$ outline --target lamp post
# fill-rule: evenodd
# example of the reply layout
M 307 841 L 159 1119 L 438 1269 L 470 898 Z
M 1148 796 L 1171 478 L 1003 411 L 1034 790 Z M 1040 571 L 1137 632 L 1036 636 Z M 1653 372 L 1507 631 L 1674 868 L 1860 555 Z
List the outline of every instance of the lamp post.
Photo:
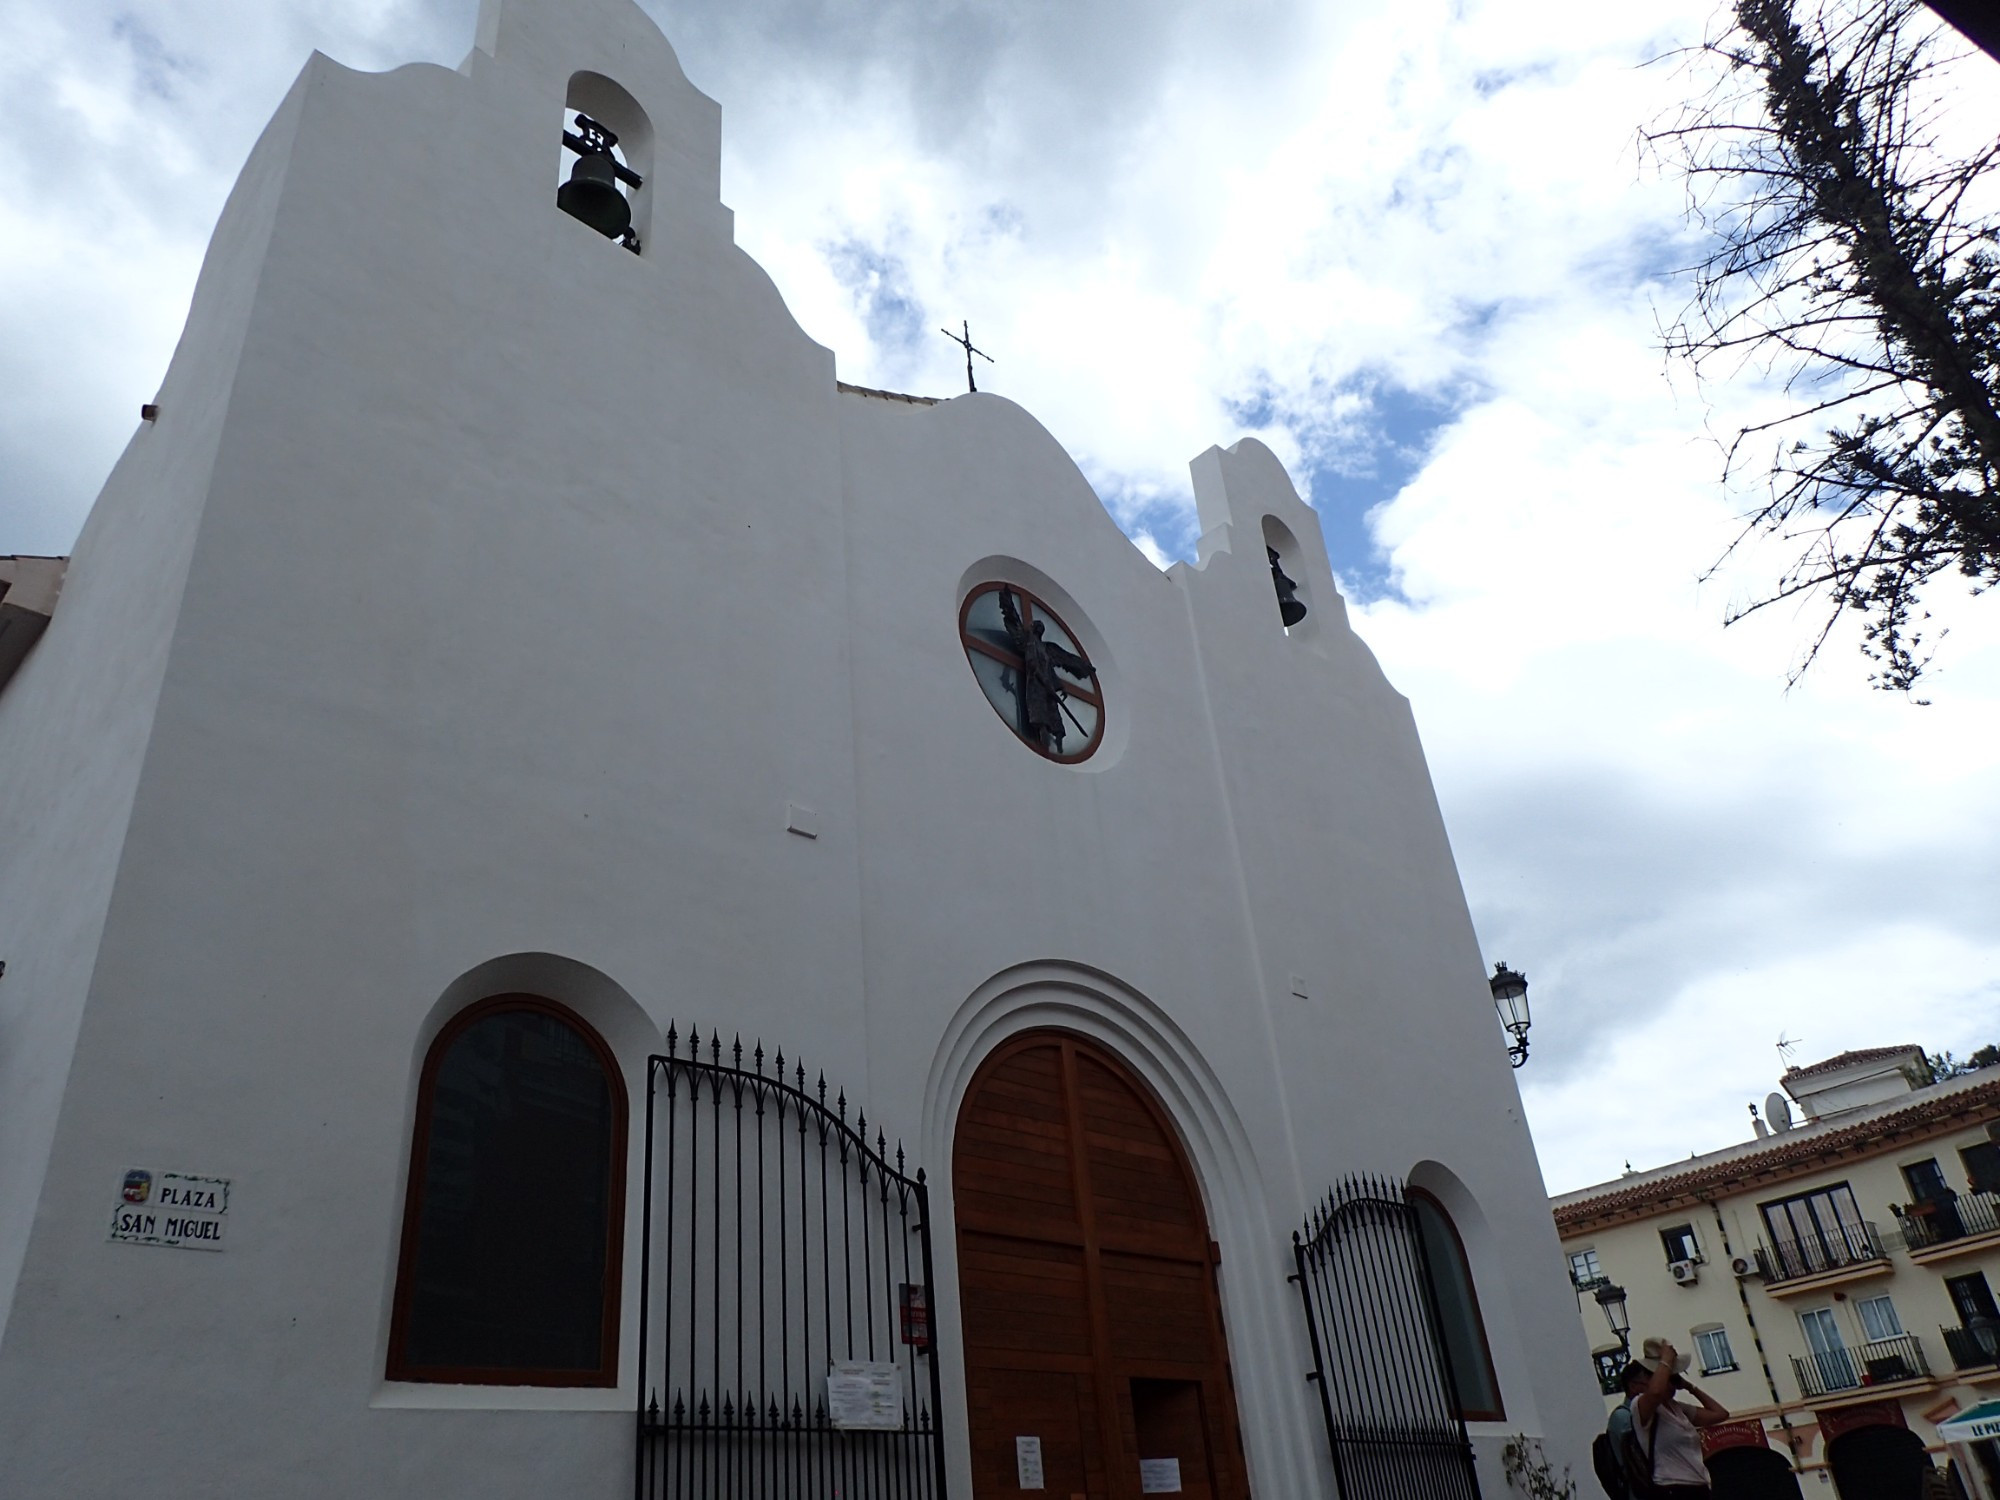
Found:
M 1527 995 L 1528 983 L 1525 975 L 1512 970 L 1501 961 L 1488 981 L 1500 1022 L 1512 1039 L 1508 1052 L 1509 1064 L 1518 1070 L 1528 1058 L 1527 1034 L 1531 1024 Z
M 1630 1320 L 1627 1308 L 1627 1294 L 1624 1288 L 1608 1281 L 1596 1288 L 1594 1296 L 1603 1311 L 1611 1330 L 1619 1343 L 1621 1358 L 1629 1356 L 1629 1340 Z
M 1971 1318 L 1966 1327 L 1988 1362 L 2000 1362 L 2000 1320 L 1982 1311 Z

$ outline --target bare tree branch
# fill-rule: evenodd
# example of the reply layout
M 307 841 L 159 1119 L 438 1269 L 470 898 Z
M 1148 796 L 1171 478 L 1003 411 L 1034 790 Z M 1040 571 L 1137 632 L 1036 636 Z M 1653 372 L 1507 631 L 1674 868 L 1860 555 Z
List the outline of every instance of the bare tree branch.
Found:
M 1761 469 L 1764 493 L 1707 576 L 1759 534 L 1803 547 L 1763 595 L 1728 612 L 1729 624 L 1786 600 L 1817 600 L 1823 609 L 1791 680 L 1808 669 L 1848 611 L 1858 612 L 1875 685 L 1907 691 L 1929 664 L 1922 593 L 1941 571 L 1957 571 L 1976 592 L 2000 580 L 2000 225 L 1972 214 L 1975 191 L 2000 165 L 2000 141 L 1959 159 L 1941 153 L 1936 134 L 1954 68 L 1986 66 L 1948 43 L 1915 0 L 1733 0 L 1703 43 L 1671 56 L 1698 86 L 1686 104 L 1642 137 L 1647 150 L 1685 182 L 1689 217 L 1710 237 L 1711 249 L 1688 272 L 1688 304 L 1660 329 L 1663 348 L 1704 380 L 1754 368 L 1797 400 L 1784 414 L 1743 425 L 1723 446 L 1726 485 Z

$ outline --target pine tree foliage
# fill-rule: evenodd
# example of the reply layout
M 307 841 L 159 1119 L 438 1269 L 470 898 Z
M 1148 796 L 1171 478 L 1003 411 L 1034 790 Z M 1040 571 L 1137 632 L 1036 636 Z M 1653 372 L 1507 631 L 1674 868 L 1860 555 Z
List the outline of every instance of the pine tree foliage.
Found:
M 1925 587 L 1953 570 L 1977 593 L 2000 579 L 2000 229 L 1993 212 L 2000 141 L 1955 154 L 1941 146 L 1954 72 L 1968 88 L 2000 89 L 1989 59 L 1968 53 L 1913 0 L 1734 0 L 1717 33 L 1687 56 L 1707 85 L 1676 117 L 1644 135 L 1649 147 L 1688 183 L 1691 212 L 1713 247 L 1691 271 L 1691 301 L 1665 329 L 1667 348 L 1706 381 L 1753 370 L 1783 385 L 1779 410 L 1726 441 L 1725 482 L 1756 497 L 1723 562 L 1760 534 L 1780 538 L 1790 559 L 1772 586 L 1728 615 L 1730 623 L 1785 600 L 1806 605 L 1815 624 L 1792 678 L 1804 673 L 1848 611 L 1858 611 L 1875 686 L 1908 691 L 1930 662 Z

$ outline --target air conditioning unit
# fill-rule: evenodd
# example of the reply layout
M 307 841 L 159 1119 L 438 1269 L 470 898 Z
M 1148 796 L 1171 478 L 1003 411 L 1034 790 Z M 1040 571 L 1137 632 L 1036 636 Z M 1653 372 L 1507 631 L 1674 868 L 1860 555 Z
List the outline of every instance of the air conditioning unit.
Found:
M 1698 1264 L 1691 1260 L 1670 1261 L 1668 1268 L 1676 1283 L 1684 1286 L 1696 1284 L 1698 1278 Z
M 1732 1273 L 1739 1279 L 1747 1279 L 1755 1277 L 1760 1274 L 1758 1265 L 1752 1257 L 1738 1256 L 1732 1259 L 1731 1265 Z

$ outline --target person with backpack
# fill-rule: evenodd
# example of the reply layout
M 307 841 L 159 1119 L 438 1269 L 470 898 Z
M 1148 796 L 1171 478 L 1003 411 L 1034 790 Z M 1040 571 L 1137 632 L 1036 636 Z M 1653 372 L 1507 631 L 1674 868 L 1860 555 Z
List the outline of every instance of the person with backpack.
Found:
M 1620 1375 L 1627 1401 L 1612 1413 L 1605 1432 L 1593 1445 L 1593 1464 L 1611 1500 L 1691 1500 L 1712 1495 L 1698 1431 L 1729 1420 L 1729 1411 L 1681 1377 L 1679 1353 L 1667 1339 L 1646 1339 L 1640 1357 L 1629 1362 Z M 1672 1399 L 1676 1390 L 1688 1392 L 1700 1404 L 1696 1407 Z

